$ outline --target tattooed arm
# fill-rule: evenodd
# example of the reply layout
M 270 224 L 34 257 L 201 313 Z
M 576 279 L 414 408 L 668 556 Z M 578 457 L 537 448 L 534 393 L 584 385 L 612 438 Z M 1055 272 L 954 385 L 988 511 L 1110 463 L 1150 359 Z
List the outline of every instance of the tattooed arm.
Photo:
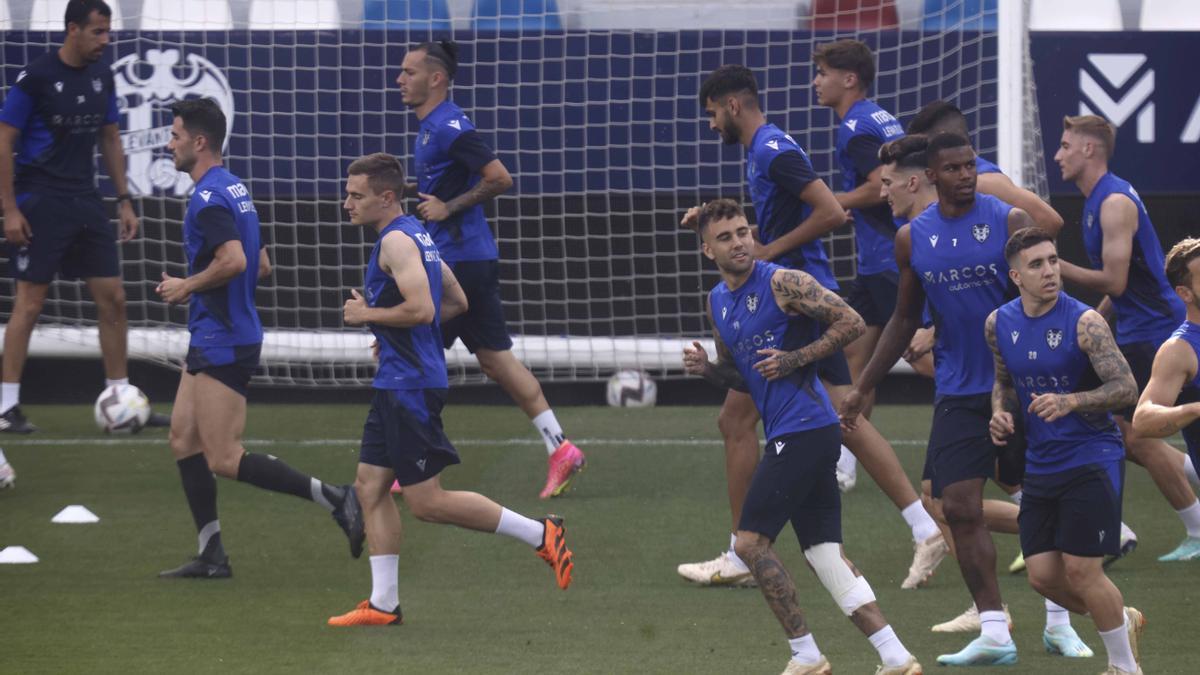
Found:
M 1106 412 L 1134 404 L 1137 399 L 1137 386 L 1129 366 L 1120 352 L 1104 319 L 1095 310 L 1088 310 L 1081 315 L 1077 325 L 1079 347 L 1088 355 L 1093 368 L 1102 382 L 1101 386 L 1088 391 L 1065 394 L 1050 394 L 1034 395 L 1029 412 L 1038 415 L 1048 422 L 1056 420 L 1074 411 L 1087 412 Z
M 736 367 L 732 354 L 724 343 L 714 326 L 713 332 L 718 358 L 716 364 L 710 361 L 706 351 L 699 341 L 694 341 L 691 347 L 684 347 L 683 364 L 687 373 L 700 376 L 717 387 L 747 392 L 748 388 L 742 376 Z M 712 325 L 711 306 L 709 312 L 709 320 Z
M 1175 405 L 1184 384 L 1195 378 L 1199 365 L 1195 353 L 1183 339 L 1173 339 L 1166 342 L 1156 354 L 1150 380 L 1138 403 L 1132 422 L 1135 431 L 1139 436 L 1157 438 L 1167 437 L 1200 418 L 1200 402 Z
M 779 307 L 791 315 L 803 314 L 825 325 L 825 330 L 816 340 L 794 351 L 786 352 L 776 349 L 759 350 L 766 358 L 755 364 L 755 369 L 768 380 L 779 379 L 808 364 L 832 355 L 857 338 L 865 331 L 865 324 L 862 318 L 835 293 L 825 288 L 810 275 L 802 271 L 787 269 L 778 269 L 772 276 L 771 284 L 774 298 Z
M 991 398 L 992 416 L 988 426 L 994 445 L 1007 445 L 1007 440 L 1015 431 L 1014 414 L 1019 413 L 1019 403 L 1016 391 L 998 346 L 996 334 L 997 311 L 993 311 L 987 318 L 985 324 L 985 335 L 993 355 L 995 375 Z

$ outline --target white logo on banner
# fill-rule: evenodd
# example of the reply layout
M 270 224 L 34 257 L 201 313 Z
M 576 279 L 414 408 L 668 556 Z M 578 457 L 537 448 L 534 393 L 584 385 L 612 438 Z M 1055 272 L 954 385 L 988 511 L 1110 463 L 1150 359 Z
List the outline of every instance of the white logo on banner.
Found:
M 140 196 L 160 189 L 176 196 L 186 195 L 194 184 L 189 176 L 175 169 L 174 162 L 167 150 L 173 118 L 169 108 L 172 103 L 189 98 L 213 98 L 224 112 L 229 130 L 234 128 L 234 110 L 232 90 L 225 76 L 214 64 L 198 54 L 184 54 L 178 49 L 148 49 L 142 54 L 130 54 L 114 62 L 112 66 L 120 111 L 125 118 L 121 124 L 123 146 L 127 156 L 130 191 Z M 231 133 L 227 133 L 225 143 L 227 148 Z
M 1155 87 L 1155 69 L 1149 69 L 1130 87 L 1125 87 L 1148 60 L 1146 54 L 1089 54 L 1087 59 L 1104 81 L 1106 86 L 1117 94 L 1117 98 L 1110 97 L 1106 89 L 1099 84 L 1086 69 L 1081 69 L 1079 75 L 1081 93 L 1096 106 L 1099 112 L 1093 110 L 1086 101 L 1080 101 L 1080 114 L 1100 114 L 1119 128 L 1137 112 L 1137 140 L 1142 143 L 1153 143 L 1155 139 L 1155 105 L 1150 99 Z

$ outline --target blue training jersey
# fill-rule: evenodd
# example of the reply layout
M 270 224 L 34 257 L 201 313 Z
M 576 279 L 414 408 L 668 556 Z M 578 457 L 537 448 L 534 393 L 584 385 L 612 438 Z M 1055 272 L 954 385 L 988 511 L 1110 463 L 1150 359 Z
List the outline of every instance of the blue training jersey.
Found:
M 76 69 L 63 63 L 56 50 L 33 60 L 19 73 L 5 100 L 0 121 L 18 129 L 20 137 L 16 146 L 14 187 L 17 193 L 83 194 L 96 191 L 94 157 L 100 127 L 120 121 L 112 71 L 107 65 L 98 62 Z
M 936 329 L 936 341 L 934 346 L 936 391 L 938 395 L 970 395 L 990 392 L 994 381 L 994 367 L 984 328 L 987 316 L 1004 302 L 1008 286 L 1008 266 L 1004 256 L 1004 247 L 1008 237 L 1007 219 L 1012 206 L 992 196 L 977 193 L 973 208 L 958 219 L 945 219 L 936 201 L 910 223 L 911 249 L 911 265 L 921 282 L 928 300 L 927 304 Z
M 747 151 L 746 175 L 752 201 L 754 205 L 760 241 L 766 245 L 792 231 L 811 214 L 812 208 L 798 196 L 811 182 L 819 180 L 808 157 L 792 137 L 768 122 L 757 130 Z M 777 264 L 806 271 L 825 287 L 835 291 L 839 288 L 833 273 L 822 241 L 818 239 L 786 252 L 775 260 Z
M 809 344 L 821 334 L 821 327 L 815 320 L 805 316 L 789 316 L 778 306 L 771 288 L 771 277 L 781 266 L 762 261 L 756 261 L 746 282 L 732 291 L 723 281 L 710 292 L 709 300 L 714 324 L 721 339 L 732 353 L 735 365 L 746 382 L 763 422 L 767 440 L 793 433 L 838 424 L 838 419 L 816 372 L 816 364 L 810 364 L 781 379 L 769 382 L 752 367 L 763 358 L 757 351 L 770 348 L 792 351 Z
M 497 157 L 461 109 L 451 101 L 445 100 L 421 121 L 413 153 L 419 192 L 436 196 L 445 203 L 472 189 L 480 180 L 479 171 Z M 444 221 L 425 223 L 443 258 L 449 262 L 491 260 L 498 259 L 498 250 L 491 230 L 485 218 L 482 205 L 476 205 Z
M 981 156 L 977 155 L 976 160 L 976 168 L 977 174 L 998 173 L 1004 174 L 998 166 L 985 158 Z
M 379 267 L 379 256 L 384 238 L 390 235 L 410 237 L 420 251 L 434 305 L 434 322 L 404 328 L 369 324 L 370 328 L 380 346 L 379 366 L 373 382 L 374 389 L 403 390 L 448 387 L 445 358 L 442 346 L 439 317 L 442 303 L 442 279 L 441 258 L 433 239 L 416 218 L 410 215 L 401 215 L 383 229 L 369 259 L 364 282 L 366 299 L 369 307 L 393 307 L 404 301 L 393 277 Z
M 1034 394 L 1066 394 L 1093 389 L 1100 384 L 1087 354 L 1079 347 L 1077 329 L 1080 318 L 1090 307 L 1060 291 L 1057 302 L 1049 312 L 1034 319 L 1026 315 L 1020 297 L 1003 305 L 997 311 L 995 331 L 999 351 L 1017 392 L 1027 442 L 1025 471 L 1035 474 L 1055 473 L 1084 465 L 1119 461 L 1124 455 L 1120 434 L 1110 412 L 1073 412 L 1053 422 L 1046 422 L 1040 416 L 1027 412 Z
M 1165 278 L 1163 250 L 1142 200 L 1130 183 L 1110 173 L 1106 173 L 1097 183 L 1085 201 L 1083 216 L 1083 243 L 1092 267 L 1096 269 L 1103 269 L 1103 235 L 1100 219 L 1101 204 L 1112 194 L 1121 194 L 1133 201 L 1138 211 L 1138 224 L 1133 240 L 1126 289 L 1122 295 L 1111 298 L 1116 317 L 1115 339 L 1119 345 L 1141 342 L 1152 342 L 1157 348 L 1184 319 L 1186 314 L 1184 305 Z
M 1193 350 L 1200 364 L 1200 324 L 1186 321 L 1175 330 L 1170 338 L 1184 340 Z M 1200 461 L 1200 420 L 1195 420 L 1181 430 L 1189 453 L 1192 457 L 1194 463 Z M 1200 367 L 1195 376 L 1183 387 L 1177 400 L 1177 404 L 1200 402 Z
M 843 179 L 842 190 L 848 193 L 867 181 L 868 176 L 879 166 L 878 152 L 882 144 L 904 137 L 902 126 L 894 117 L 870 100 L 862 99 L 852 105 L 837 130 L 836 152 Z M 857 250 L 857 269 L 859 276 L 897 271 L 894 255 L 894 237 L 897 229 L 888 205 L 884 203 L 867 209 L 853 209 Z
M 261 244 L 259 219 L 254 204 L 240 179 L 221 166 L 213 166 L 197 181 L 184 218 L 184 242 L 190 276 L 203 271 L 212 261 L 217 248 L 228 241 L 240 240 L 246 261 L 245 270 L 222 286 L 191 294 L 188 323 L 192 346 L 202 347 L 213 346 L 226 347 L 261 343 L 263 338 L 262 326 L 255 306 L 255 293 L 258 277 L 258 263 Z

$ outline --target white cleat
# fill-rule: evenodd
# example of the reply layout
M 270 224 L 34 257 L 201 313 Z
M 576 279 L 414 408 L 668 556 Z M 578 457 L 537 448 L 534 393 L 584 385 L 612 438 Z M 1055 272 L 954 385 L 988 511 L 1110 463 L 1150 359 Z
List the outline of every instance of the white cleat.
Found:
M 923 669 L 920 663 L 916 660 L 915 656 L 910 655 L 909 660 L 900 666 L 892 667 L 887 667 L 883 665 L 878 666 L 874 675 L 923 675 Z
M 949 621 L 935 625 L 931 628 L 932 632 L 944 633 L 967 632 L 981 632 L 981 623 L 978 610 L 973 603 L 966 611 Z M 1013 628 L 1013 623 L 1007 605 L 1002 605 L 1010 632 Z
M 832 668 L 830 663 L 824 655 L 822 655 L 819 662 L 812 664 L 799 662 L 794 658 L 790 659 L 782 675 L 832 675 Z
M 1143 614 L 1135 608 L 1131 607 L 1125 607 L 1124 609 L 1129 640 L 1132 654 L 1139 667 L 1138 671 L 1140 674 L 1140 642 L 1146 624 L 1146 620 Z
M 677 567 L 677 571 L 680 576 L 689 581 L 702 586 L 717 586 L 746 588 L 756 587 L 757 583 L 748 568 L 736 560 L 726 551 L 713 560 L 695 563 L 682 564 Z
M 10 488 L 15 487 L 15 483 L 16 473 L 11 464 L 6 461 L 0 464 L 0 489 Z
M 915 589 L 921 587 L 931 578 L 939 564 L 944 560 L 950 548 L 940 532 L 923 542 L 914 542 L 914 557 L 907 576 L 901 585 L 902 589 Z

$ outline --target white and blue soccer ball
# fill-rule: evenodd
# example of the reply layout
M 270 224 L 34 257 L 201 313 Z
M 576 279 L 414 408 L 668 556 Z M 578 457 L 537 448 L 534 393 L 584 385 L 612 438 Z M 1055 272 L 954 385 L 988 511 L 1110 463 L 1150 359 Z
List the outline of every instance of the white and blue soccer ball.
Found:
M 146 424 L 151 414 L 150 403 L 144 393 L 133 385 L 124 384 L 110 386 L 103 390 L 96 401 L 94 409 L 95 422 L 100 429 L 111 434 L 130 434 L 139 432 Z
M 654 406 L 656 402 L 657 388 L 653 379 L 645 371 L 627 369 L 616 372 L 608 379 L 606 396 L 608 405 L 615 407 L 631 407 L 638 408 Z

